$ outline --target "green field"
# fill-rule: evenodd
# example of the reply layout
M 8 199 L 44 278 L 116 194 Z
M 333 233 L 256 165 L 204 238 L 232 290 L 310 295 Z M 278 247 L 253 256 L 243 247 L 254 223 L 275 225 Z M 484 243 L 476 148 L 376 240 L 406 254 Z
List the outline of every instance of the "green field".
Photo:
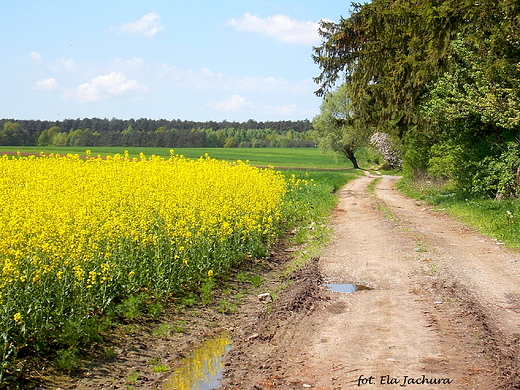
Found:
M 221 160 L 229 160 L 233 161 L 240 160 L 244 161 L 249 160 L 251 165 L 264 166 L 271 165 L 277 168 L 326 168 L 343 169 L 352 167 L 351 163 L 344 158 L 336 159 L 332 153 L 322 153 L 318 148 L 180 148 L 174 150 L 175 154 L 183 155 L 189 158 L 197 159 L 207 153 L 210 157 Z M 91 150 L 91 156 L 102 156 L 113 155 L 117 153 L 123 154 L 124 150 L 128 151 L 131 157 L 138 157 L 141 152 L 148 156 L 155 155 L 167 158 L 170 154 L 170 148 L 122 147 L 28 147 L 0 146 L 0 154 L 14 154 L 19 151 L 22 155 L 33 154 L 37 155 L 41 152 L 47 154 L 54 153 L 63 155 L 69 153 L 84 156 L 87 149 Z

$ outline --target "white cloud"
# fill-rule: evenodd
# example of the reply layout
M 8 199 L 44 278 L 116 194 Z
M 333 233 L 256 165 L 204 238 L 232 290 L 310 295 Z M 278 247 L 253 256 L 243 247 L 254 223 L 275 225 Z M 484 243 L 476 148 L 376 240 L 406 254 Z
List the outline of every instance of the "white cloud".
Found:
M 160 20 L 161 19 L 160 15 L 156 12 L 150 12 L 137 21 L 126 23 L 119 25 L 110 27 L 108 31 L 114 31 L 125 34 L 137 35 L 141 35 L 147 37 L 154 37 L 157 32 L 164 30 Z
M 60 72 L 63 71 L 74 71 L 77 69 L 77 65 L 73 59 L 69 58 L 67 59 L 57 59 L 54 63 L 54 64 L 51 68 L 52 70 Z
M 39 62 L 43 61 L 43 59 L 42 55 L 36 52 L 31 52 L 30 54 L 29 52 L 29 57 L 34 60 Z
M 253 102 L 247 101 L 244 97 L 235 94 L 230 97 L 218 102 L 214 103 L 208 103 L 208 107 L 209 106 L 223 112 L 238 111 L 251 110 L 253 107 Z
M 165 64 L 160 64 L 153 73 L 163 78 L 172 82 L 201 90 L 212 90 L 242 92 L 286 92 L 296 94 L 312 94 L 315 86 L 311 80 L 304 80 L 297 82 L 291 82 L 281 77 L 274 77 L 233 75 L 222 73 L 215 73 L 206 68 L 194 71 L 190 70 L 183 70 L 176 67 L 171 67 Z
M 253 103 L 244 97 L 236 94 L 217 102 L 210 102 L 205 105 L 208 107 L 224 113 L 241 113 L 248 113 L 252 115 L 259 115 L 263 116 L 267 115 L 273 117 L 282 117 L 286 118 L 293 117 L 312 117 L 316 115 L 317 111 L 315 108 L 311 109 L 304 109 L 295 104 L 281 105 L 277 106 L 269 105 L 263 105 L 260 103 Z
M 272 106 L 263 106 L 260 110 L 262 114 L 267 114 L 276 116 L 287 117 L 313 117 L 318 114 L 318 110 L 314 108 L 310 109 L 304 109 L 299 107 L 295 104 L 288 104 L 290 105 Z
M 116 66 L 118 66 L 122 65 L 128 67 L 140 67 L 144 65 L 144 61 L 140 58 L 136 57 L 129 59 L 124 60 L 117 57 L 114 57 L 113 62 Z
M 319 26 L 318 22 L 307 21 L 307 22 L 294 20 L 287 16 L 279 14 L 264 19 L 246 12 L 240 19 L 230 19 L 227 24 L 241 31 L 257 32 L 264 35 L 273 36 L 279 40 L 286 43 L 305 44 L 316 44 L 320 42 L 320 38 L 318 34 L 318 30 Z
M 90 82 L 81 84 L 73 91 L 69 92 L 64 95 L 64 98 L 73 99 L 82 102 L 96 101 L 106 99 L 112 96 L 122 95 L 130 92 L 139 93 L 146 92 L 147 88 L 143 85 L 134 80 L 128 80 L 126 76 L 119 72 L 113 72 L 109 74 L 95 77 Z
M 55 78 L 49 78 L 36 82 L 34 89 L 38 90 L 47 91 L 51 91 L 59 89 L 58 83 L 57 82 Z

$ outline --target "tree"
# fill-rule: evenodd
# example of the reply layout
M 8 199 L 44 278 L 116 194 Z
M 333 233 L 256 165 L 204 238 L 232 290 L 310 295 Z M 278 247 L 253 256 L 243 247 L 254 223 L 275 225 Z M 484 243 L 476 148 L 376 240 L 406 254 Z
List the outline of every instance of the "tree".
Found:
M 370 143 L 374 148 L 384 159 L 390 168 L 400 168 L 402 163 L 398 152 L 394 146 L 392 141 L 389 135 L 385 133 L 377 132 L 372 135 L 370 139 Z
M 514 183 L 518 166 L 510 165 L 519 161 L 520 153 L 517 143 L 520 132 L 520 69 L 516 63 L 520 58 L 516 58 L 513 64 L 502 56 L 500 62 L 494 64 L 492 73 L 487 69 L 494 54 L 482 52 L 471 40 L 462 38 L 453 41 L 448 70 L 432 84 L 421 108 L 422 115 L 430 121 L 430 133 L 434 135 L 433 143 L 424 148 L 423 154 L 428 157 L 427 170 L 432 176 L 441 176 L 451 181 L 459 188 L 472 194 L 501 197 L 513 196 L 518 193 L 505 183 Z
M 47 146 L 52 145 L 52 140 L 55 135 L 59 133 L 60 129 L 59 127 L 55 126 L 52 127 L 43 131 L 42 132 L 39 136 L 37 141 L 37 145 L 40 146 Z
M 73 130 L 71 128 L 71 130 L 67 137 L 67 146 L 79 146 L 80 144 L 80 142 L 82 131 L 81 129 Z
M 32 142 L 30 134 L 17 122 L 6 121 L 3 125 L 3 127 L 0 131 L 0 145 L 4 145 L 23 146 L 31 145 Z
M 450 63 L 446 72 L 438 78 L 430 88 L 425 102 L 421 107 L 425 116 L 436 125 L 457 122 L 467 122 L 475 118 L 484 126 L 489 127 L 496 131 L 518 129 L 520 125 L 520 66 L 516 63 L 502 63 L 499 70 L 495 65 L 494 76 L 490 78 L 486 68 L 486 58 L 478 54 L 478 48 L 471 48 L 469 44 L 461 39 L 452 42 L 451 47 Z M 520 58 L 516 57 L 515 62 Z
M 366 121 L 370 121 L 374 126 L 394 128 L 401 137 L 410 129 L 421 123 L 421 118 L 417 111 L 428 85 L 436 80 L 447 68 L 451 42 L 461 34 L 478 41 L 486 34 L 501 34 L 488 25 L 490 20 L 504 18 L 496 0 L 482 0 L 477 7 L 473 0 L 450 1 L 446 0 L 374 0 L 368 3 L 355 5 L 353 14 L 347 19 L 341 18 L 339 23 L 321 21 L 320 34 L 324 40 L 321 46 L 314 48 L 314 61 L 321 67 L 321 74 L 314 80 L 320 85 L 316 95 L 322 96 L 344 76 L 344 81 L 349 84 L 353 110 Z M 506 3 L 515 3 L 509 0 L 498 0 L 506 9 Z M 509 11 L 509 19 L 514 20 L 514 13 Z
M 227 148 L 233 148 L 238 147 L 238 143 L 236 139 L 237 138 L 231 137 L 227 137 L 224 143 L 224 147 Z
M 355 5 L 353 13 L 347 19 L 341 18 L 339 23 L 321 21 L 320 33 L 324 42 L 314 49 L 314 61 L 320 66 L 321 72 L 315 79 L 319 86 L 316 95 L 324 96 L 339 83 L 345 83 L 350 101 L 351 118 L 392 136 L 398 136 L 403 146 L 403 170 L 411 175 L 434 173 L 454 178 L 460 189 L 472 191 L 486 175 L 496 174 L 496 169 L 506 165 L 490 164 L 513 154 L 510 144 L 520 136 L 520 68 L 520 2 L 516 0 L 480 0 L 477 5 L 473 0 L 373 0 L 369 3 Z M 486 164 L 497 167 L 493 172 L 487 171 L 482 163 L 485 158 Z M 511 168 L 506 168 L 509 182 Z
M 315 117 L 312 122 L 315 129 L 314 136 L 315 139 L 323 150 L 331 150 L 344 156 L 351 161 L 355 169 L 360 169 L 355 154 L 356 150 L 361 147 L 366 145 L 369 135 L 369 130 L 367 126 L 362 126 L 353 119 L 348 94 L 348 85 L 344 84 L 335 91 L 326 95 L 320 109 L 320 114 Z

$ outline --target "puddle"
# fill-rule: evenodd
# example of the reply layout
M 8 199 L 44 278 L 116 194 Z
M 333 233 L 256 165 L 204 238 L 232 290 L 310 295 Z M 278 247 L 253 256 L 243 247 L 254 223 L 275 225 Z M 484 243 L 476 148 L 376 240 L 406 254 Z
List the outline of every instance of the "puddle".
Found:
M 351 293 L 359 291 L 368 290 L 373 290 L 373 288 L 364 285 L 354 284 L 326 284 L 326 287 L 330 290 L 334 292 L 347 293 Z
M 222 378 L 223 364 L 224 357 L 231 347 L 230 339 L 228 333 L 223 333 L 218 336 L 205 341 L 202 346 L 193 350 L 190 356 L 182 360 L 182 366 L 175 370 L 173 374 L 166 380 L 161 389 L 164 390 L 210 390 L 220 388 L 220 382 Z

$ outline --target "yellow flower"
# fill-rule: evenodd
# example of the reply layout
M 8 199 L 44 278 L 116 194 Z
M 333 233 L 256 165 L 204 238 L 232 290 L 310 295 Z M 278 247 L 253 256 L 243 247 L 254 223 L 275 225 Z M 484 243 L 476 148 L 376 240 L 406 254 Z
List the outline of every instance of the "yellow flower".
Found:
M 196 280 L 206 277 L 200 269 L 207 269 L 207 277 L 214 277 L 217 263 L 228 257 L 232 262 L 236 252 L 248 252 L 271 239 L 281 218 L 282 202 L 288 189 L 300 191 L 305 183 L 294 176 L 287 183 L 283 175 L 273 169 L 260 169 L 243 162 L 218 161 L 207 156 L 194 161 L 175 154 L 173 150 L 169 159 L 141 154 L 131 159 L 128 152 L 105 159 L 86 152 L 86 160 L 70 153 L 66 156 L 54 155 L 0 157 L 0 223 L 2 230 L 0 237 L 0 299 L 2 303 L 16 302 L 17 306 L 5 308 L 3 321 L 20 323 L 24 313 L 23 324 L 32 323 L 32 318 L 44 317 L 53 296 L 63 297 L 63 291 L 69 289 L 80 296 L 71 296 L 64 304 L 105 306 L 113 297 L 109 293 L 121 293 L 129 279 L 143 289 L 162 288 L 167 280 L 172 291 L 179 289 L 183 280 Z M 18 305 L 19 301 L 8 295 L 25 287 L 30 281 L 36 292 L 25 306 Z M 71 307 L 71 312 L 85 312 L 82 307 Z

